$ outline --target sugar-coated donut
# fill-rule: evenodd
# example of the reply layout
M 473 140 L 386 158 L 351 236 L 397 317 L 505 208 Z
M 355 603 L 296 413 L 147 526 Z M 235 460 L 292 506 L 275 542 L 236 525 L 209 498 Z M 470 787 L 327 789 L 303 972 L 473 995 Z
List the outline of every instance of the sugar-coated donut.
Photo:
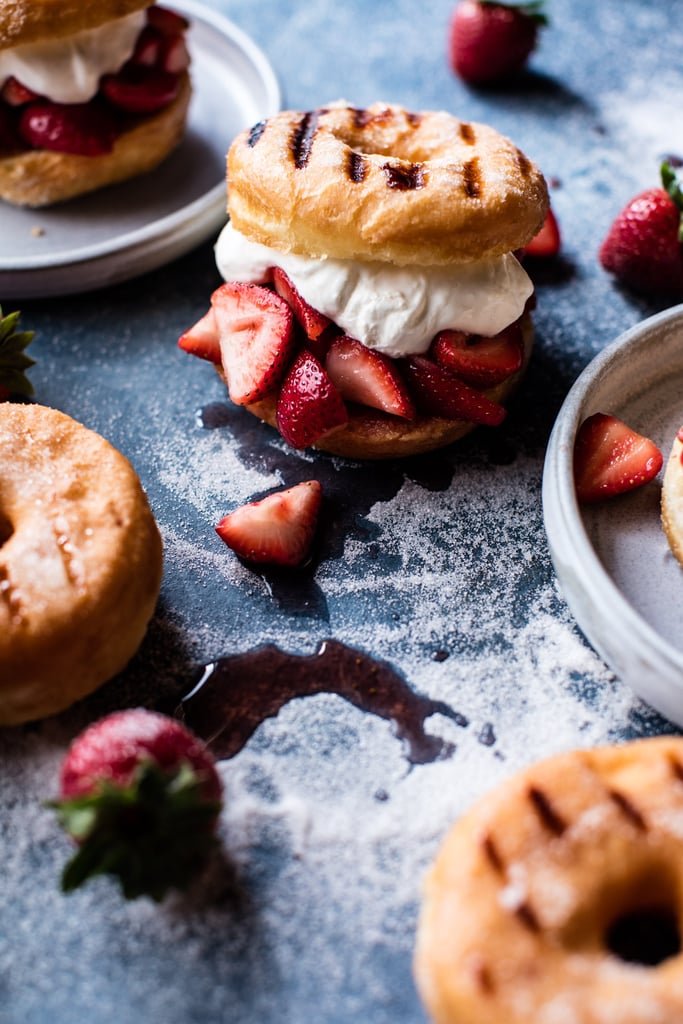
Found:
M 463 121 L 444 111 L 412 113 L 397 105 L 379 103 L 362 110 L 340 103 L 308 112 L 284 111 L 237 135 L 228 154 L 228 206 L 233 226 L 253 240 L 280 250 L 320 257 L 389 261 L 398 264 L 443 264 L 503 254 L 524 246 L 541 228 L 548 208 L 547 186 L 539 169 L 511 141 L 487 125 Z
M 670 547 L 679 562 L 683 565 L 683 426 L 675 437 L 665 470 L 662 489 L 661 504 L 661 514 L 663 527 Z
M 427 878 L 416 943 L 415 974 L 419 991 L 435 1024 L 669 1024 L 683 1020 L 683 955 L 680 948 L 683 923 L 683 738 L 671 736 L 557 755 L 518 773 L 482 799 L 451 829 Z
M 422 415 L 410 420 L 404 420 L 364 406 L 348 406 L 349 420 L 344 426 L 326 435 L 312 446 L 327 453 L 352 459 L 377 460 L 410 457 L 438 449 L 459 440 L 475 429 L 475 423 L 459 420 L 452 420 Z M 524 343 L 524 361 L 520 369 L 498 384 L 484 392 L 491 400 L 504 404 L 516 390 L 526 370 L 533 346 L 534 331 L 530 313 L 525 313 L 522 319 L 522 332 Z M 246 407 L 250 412 L 277 429 L 277 396 L 272 396 Z
M 153 170 L 178 144 L 183 134 L 191 95 L 190 75 L 183 73 L 178 95 L 169 105 L 157 113 L 143 119 L 116 138 L 111 152 L 95 156 L 80 155 L 46 150 L 23 150 L 0 159 L 0 198 L 17 205 L 37 208 L 66 200 Z
M 42 406 L 1 403 L 0 414 L 0 725 L 11 725 L 59 712 L 121 671 L 138 648 L 156 604 L 162 575 L 162 547 L 159 531 L 137 475 L 125 457 L 100 436 L 59 411 Z

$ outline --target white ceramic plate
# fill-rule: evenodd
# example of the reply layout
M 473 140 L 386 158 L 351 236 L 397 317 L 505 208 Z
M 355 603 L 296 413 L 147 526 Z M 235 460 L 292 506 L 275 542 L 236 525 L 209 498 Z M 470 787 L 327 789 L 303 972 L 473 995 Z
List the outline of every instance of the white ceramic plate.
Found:
M 242 129 L 276 112 L 281 106 L 280 88 L 269 62 L 251 39 L 225 18 L 190 0 L 173 0 L 167 4 L 186 15 L 192 21 L 188 41 L 192 59 L 193 95 L 186 134 L 179 148 L 158 168 L 149 174 L 48 209 L 30 211 L 0 202 L 0 298 L 7 299 L 71 294 L 119 282 L 163 265 L 217 234 L 226 218 L 225 155 L 232 138 Z
M 575 496 L 572 465 L 575 434 L 584 418 L 598 411 L 614 414 L 661 447 L 665 466 L 676 433 L 683 423 L 683 306 L 677 306 L 642 322 L 612 343 L 583 371 L 566 398 L 552 432 L 546 456 L 543 483 L 544 520 L 554 566 L 570 606 L 584 634 L 613 669 L 637 694 L 678 725 L 683 727 L 683 570 L 670 552 L 660 521 L 661 478 L 638 490 L 594 506 L 580 507 Z

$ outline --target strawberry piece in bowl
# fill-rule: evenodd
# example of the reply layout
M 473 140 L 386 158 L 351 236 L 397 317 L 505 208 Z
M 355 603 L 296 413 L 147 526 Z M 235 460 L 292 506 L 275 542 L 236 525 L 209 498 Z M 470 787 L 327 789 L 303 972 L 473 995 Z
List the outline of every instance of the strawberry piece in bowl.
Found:
M 474 387 L 489 387 L 499 383 L 521 368 L 524 358 L 524 345 L 520 323 L 516 322 L 492 338 L 468 334 L 462 331 L 446 330 L 438 333 L 431 345 L 430 356 L 442 367 Z
M 307 447 L 348 422 L 348 412 L 342 397 L 323 367 L 311 352 L 303 348 L 295 358 L 282 384 L 278 398 L 276 412 L 277 427 L 285 441 L 297 450 Z
M 574 449 L 574 476 L 577 498 L 582 503 L 594 503 L 619 495 L 644 485 L 654 479 L 662 467 L 664 457 L 654 442 L 635 431 L 622 421 L 611 415 L 598 412 L 590 416 L 582 422 L 577 433 Z
M 72 742 L 61 768 L 59 798 L 51 802 L 61 824 L 79 848 L 65 868 L 62 879 L 63 891 L 71 891 L 95 875 L 108 874 L 118 878 L 125 898 L 132 899 L 146 894 L 159 902 L 170 889 L 185 889 L 205 866 L 217 842 L 215 833 L 222 802 L 222 785 L 212 757 L 202 742 L 178 721 L 141 707 L 112 713 L 89 727 Z
M 294 348 L 293 314 L 286 302 L 270 289 L 260 285 L 232 282 L 223 285 L 214 292 L 211 302 L 219 338 L 222 364 L 231 400 L 237 405 L 248 405 L 261 400 L 276 390 L 288 366 Z
M 325 363 L 325 370 L 344 400 L 361 404 L 402 418 L 411 419 L 415 417 L 415 408 L 406 384 L 395 360 L 379 352 L 370 349 L 356 340 L 345 335 L 341 335 L 332 340 Z
M 216 531 L 221 538 L 236 554 L 247 562 L 292 567 L 300 565 L 309 555 L 313 541 L 322 499 L 322 487 L 317 480 L 308 480 L 285 490 L 274 492 L 257 501 L 245 504 L 223 518 L 216 526 Z

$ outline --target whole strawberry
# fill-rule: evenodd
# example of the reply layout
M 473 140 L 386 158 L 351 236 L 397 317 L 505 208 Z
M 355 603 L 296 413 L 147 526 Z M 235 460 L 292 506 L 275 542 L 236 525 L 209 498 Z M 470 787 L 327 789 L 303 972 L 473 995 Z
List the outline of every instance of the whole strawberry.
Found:
M 203 744 L 178 721 L 144 709 L 132 709 L 114 713 L 93 724 L 74 740 L 61 767 L 59 799 L 52 802 L 62 825 L 79 847 L 63 871 L 62 890 L 71 891 L 93 876 L 104 873 L 118 877 L 125 897 L 131 899 L 145 894 L 160 901 L 170 888 L 185 889 L 205 863 L 216 844 L 215 829 L 222 804 L 222 787 L 213 759 Z
M 452 68 L 464 81 L 474 84 L 486 84 L 495 82 L 513 75 L 522 69 L 537 43 L 539 28 L 548 22 L 543 10 L 543 0 L 532 0 L 528 3 L 515 4 L 485 0 L 461 0 L 451 18 L 449 34 L 449 58 Z
M 599 251 L 600 262 L 605 269 L 630 288 L 645 294 L 674 296 L 683 295 L 683 229 L 682 225 L 683 195 L 675 171 L 665 161 L 661 167 L 662 186 L 645 190 L 633 198 L 615 219 Z

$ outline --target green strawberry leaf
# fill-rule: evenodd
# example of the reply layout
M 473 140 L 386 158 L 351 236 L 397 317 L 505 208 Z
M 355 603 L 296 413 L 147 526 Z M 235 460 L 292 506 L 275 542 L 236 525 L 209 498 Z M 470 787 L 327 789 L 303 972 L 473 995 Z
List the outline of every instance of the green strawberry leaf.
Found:
M 35 389 L 24 373 L 29 367 L 35 364 L 35 360 L 26 354 L 25 349 L 34 337 L 34 331 L 17 331 L 20 315 L 19 310 L 4 316 L 0 305 L 0 388 L 5 389 L 13 394 L 29 397 L 33 395 Z
M 664 161 L 661 166 L 660 170 L 662 183 L 665 190 L 681 212 L 681 216 L 678 235 L 679 241 L 683 242 L 683 189 L 681 185 L 680 174 L 679 169 L 674 169 L 668 161 Z
M 545 0 L 528 0 L 528 2 L 517 3 L 504 0 L 479 0 L 482 6 L 491 6 L 508 7 L 518 11 L 533 21 L 540 26 L 545 26 L 549 24 L 549 19 L 544 9 L 545 5 Z

